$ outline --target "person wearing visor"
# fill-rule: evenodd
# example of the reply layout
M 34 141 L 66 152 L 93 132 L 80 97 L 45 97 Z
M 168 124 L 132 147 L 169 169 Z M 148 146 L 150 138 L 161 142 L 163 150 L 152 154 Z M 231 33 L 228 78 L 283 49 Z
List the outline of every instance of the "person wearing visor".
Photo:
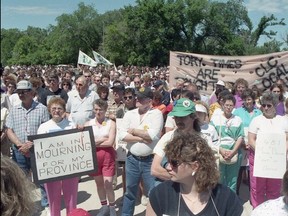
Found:
M 160 137 L 161 132 L 163 125 L 163 118 L 162 114 L 159 110 L 151 108 L 153 96 L 152 90 L 148 87 L 141 87 L 136 93 L 136 108 L 125 113 L 123 120 L 123 125 L 119 131 L 119 140 L 127 142 L 127 146 L 128 152 L 125 164 L 126 176 L 126 190 L 123 201 L 122 216 L 132 216 L 134 213 L 135 203 L 137 198 L 138 186 L 142 177 L 144 183 L 144 187 L 147 191 L 149 196 L 149 192 L 154 186 L 154 178 L 150 173 L 153 156 L 153 150 Z

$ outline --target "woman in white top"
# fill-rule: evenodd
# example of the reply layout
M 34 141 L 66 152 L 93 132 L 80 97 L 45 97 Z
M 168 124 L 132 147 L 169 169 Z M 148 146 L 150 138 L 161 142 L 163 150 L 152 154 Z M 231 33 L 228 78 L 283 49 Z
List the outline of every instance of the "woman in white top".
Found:
M 66 208 L 66 214 L 68 215 L 72 210 L 76 208 L 77 204 L 78 183 L 79 177 L 74 177 L 72 178 L 50 182 L 44 184 L 45 190 L 46 190 L 48 199 L 51 216 L 61 216 L 61 192 L 63 192 L 64 201 Z M 38 129 L 37 134 L 42 134 L 71 129 L 75 127 L 72 121 L 70 121 L 66 118 L 64 118 L 65 114 L 65 109 L 66 103 L 62 98 L 58 97 L 53 97 L 49 102 L 47 107 L 52 117 L 50 120 L 40 125 Z
M 113 188 L 113 177 L 115 173 L 115 163 L 116 155 L 115 151 L 113 147 L 115 141 L 116 131 L 116 126 L 115 122 L 110 119 L 105 117 L 106 112 L 108 107 L 108 102 L 101 99 L 97 99 L 93 104 L 95 118 L 90 120 L 91 121 L 86 122 L 85 126 L 92 126 L 96 145 L 96 151 L 97 157 L 98 169 L 97 173 L 92 175 L 96 181 L 98 195 L 102 206 L 98 215 L 105 215 L 116 216 L 115 205 L 115 194 Z M 109 203 L 109 207 L 107 204 L 107 198 Z

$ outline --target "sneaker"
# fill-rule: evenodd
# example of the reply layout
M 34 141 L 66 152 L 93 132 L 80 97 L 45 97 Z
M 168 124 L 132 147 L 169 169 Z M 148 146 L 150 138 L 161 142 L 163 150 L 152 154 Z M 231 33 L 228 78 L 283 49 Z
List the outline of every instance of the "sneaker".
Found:
M 109 214 L 110 210 L 108 205 L 105 205 L 101 207 L 98 214 L 96 215 L 99 216 L 109 216 Z
M 141 203 L 143 206 L 147 206 L 148 202 L 149 202 L 149 198 L 144 195 L 141 197 Z
M 116 211 L 114 206 L 112 206 L 114 207 L 110 206 L 110 216 L 117 216 Z

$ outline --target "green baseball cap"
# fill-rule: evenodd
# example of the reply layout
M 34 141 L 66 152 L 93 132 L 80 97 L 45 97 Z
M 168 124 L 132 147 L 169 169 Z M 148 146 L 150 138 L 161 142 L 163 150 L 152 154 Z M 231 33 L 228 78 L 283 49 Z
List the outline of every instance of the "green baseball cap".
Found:
M 175 105 L 174 106 L 172 111 L 168 114 L 169 116 L 184 117 L 196 112 L 195 105 L 192 101 L 186 98 L 182 98 L 178 100 L 177 100 Z

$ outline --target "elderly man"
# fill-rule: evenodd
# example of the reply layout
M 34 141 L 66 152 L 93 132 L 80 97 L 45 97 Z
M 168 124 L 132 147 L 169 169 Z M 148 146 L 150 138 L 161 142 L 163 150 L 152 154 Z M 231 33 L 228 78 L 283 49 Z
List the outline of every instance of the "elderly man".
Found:
M 143 179 L 145 188 L 148 192 L 154 187 L 154 179 L 150 172 L 152 160 L 153 160 L 153 149 L 160 137 L 160 135 L 163 125 L 163 117 L 161 112 L 157 109 L 151 109 L 153 94 L 150 88 L 141 87 L 136 94 L 136 105 L 137 109 L 131 110 L 125 113 L 123 120 L 123 126 L 119 131 L 119 139 L 128 143 L 127 146 L 128 152 L 125 165 L 126 173 L 126 191 L 124 196 L 122 212 L 122 216 L 132 216 L 134 212 L 136 198 L 138 190 L 138 186 L 141 178 Z
M 98 94 L 94 91 L 89 90 L 89 88 L 87 80 L 84 76 L 79 76 L 81 77 L 76 78 L 75 84 L 77 89 L 73 91 L 69 97 L 69 98 L 66 105 L 66 111 L 67 115 L 75 124 L 82 125 L 89 119 L 94 118 L 93 106 L 93 102 L 97 99 L 99 98 Z
M 32 145 L 32 142 L 28 141 L 28 136 L 37 134 L 38 127 L 43 123 L 49 120 L 49 114 L 47 108 L 43 105 L 33 100 L 34 94 L 32 88 L 32 84 L 26 80 L 22 80 L 17 83 L 17 89 L 16 91 L 21 101 L 21 104 L 15 106 L 11 109 L 7 118 L 6 126 L 7 128 L 7 135 L 11 142 L 13 143 L 12 148 L 12 158 L 24 172 L 28 175 L 30 172 L 31 167 L 30 164 L 30 158 L 27 154 L 29 149 Z M 42 194 L 41 203 L 42 207 L 48 207 L 48 202 L 44 188 L 45 187 L 41 187 L 41 196 Z

